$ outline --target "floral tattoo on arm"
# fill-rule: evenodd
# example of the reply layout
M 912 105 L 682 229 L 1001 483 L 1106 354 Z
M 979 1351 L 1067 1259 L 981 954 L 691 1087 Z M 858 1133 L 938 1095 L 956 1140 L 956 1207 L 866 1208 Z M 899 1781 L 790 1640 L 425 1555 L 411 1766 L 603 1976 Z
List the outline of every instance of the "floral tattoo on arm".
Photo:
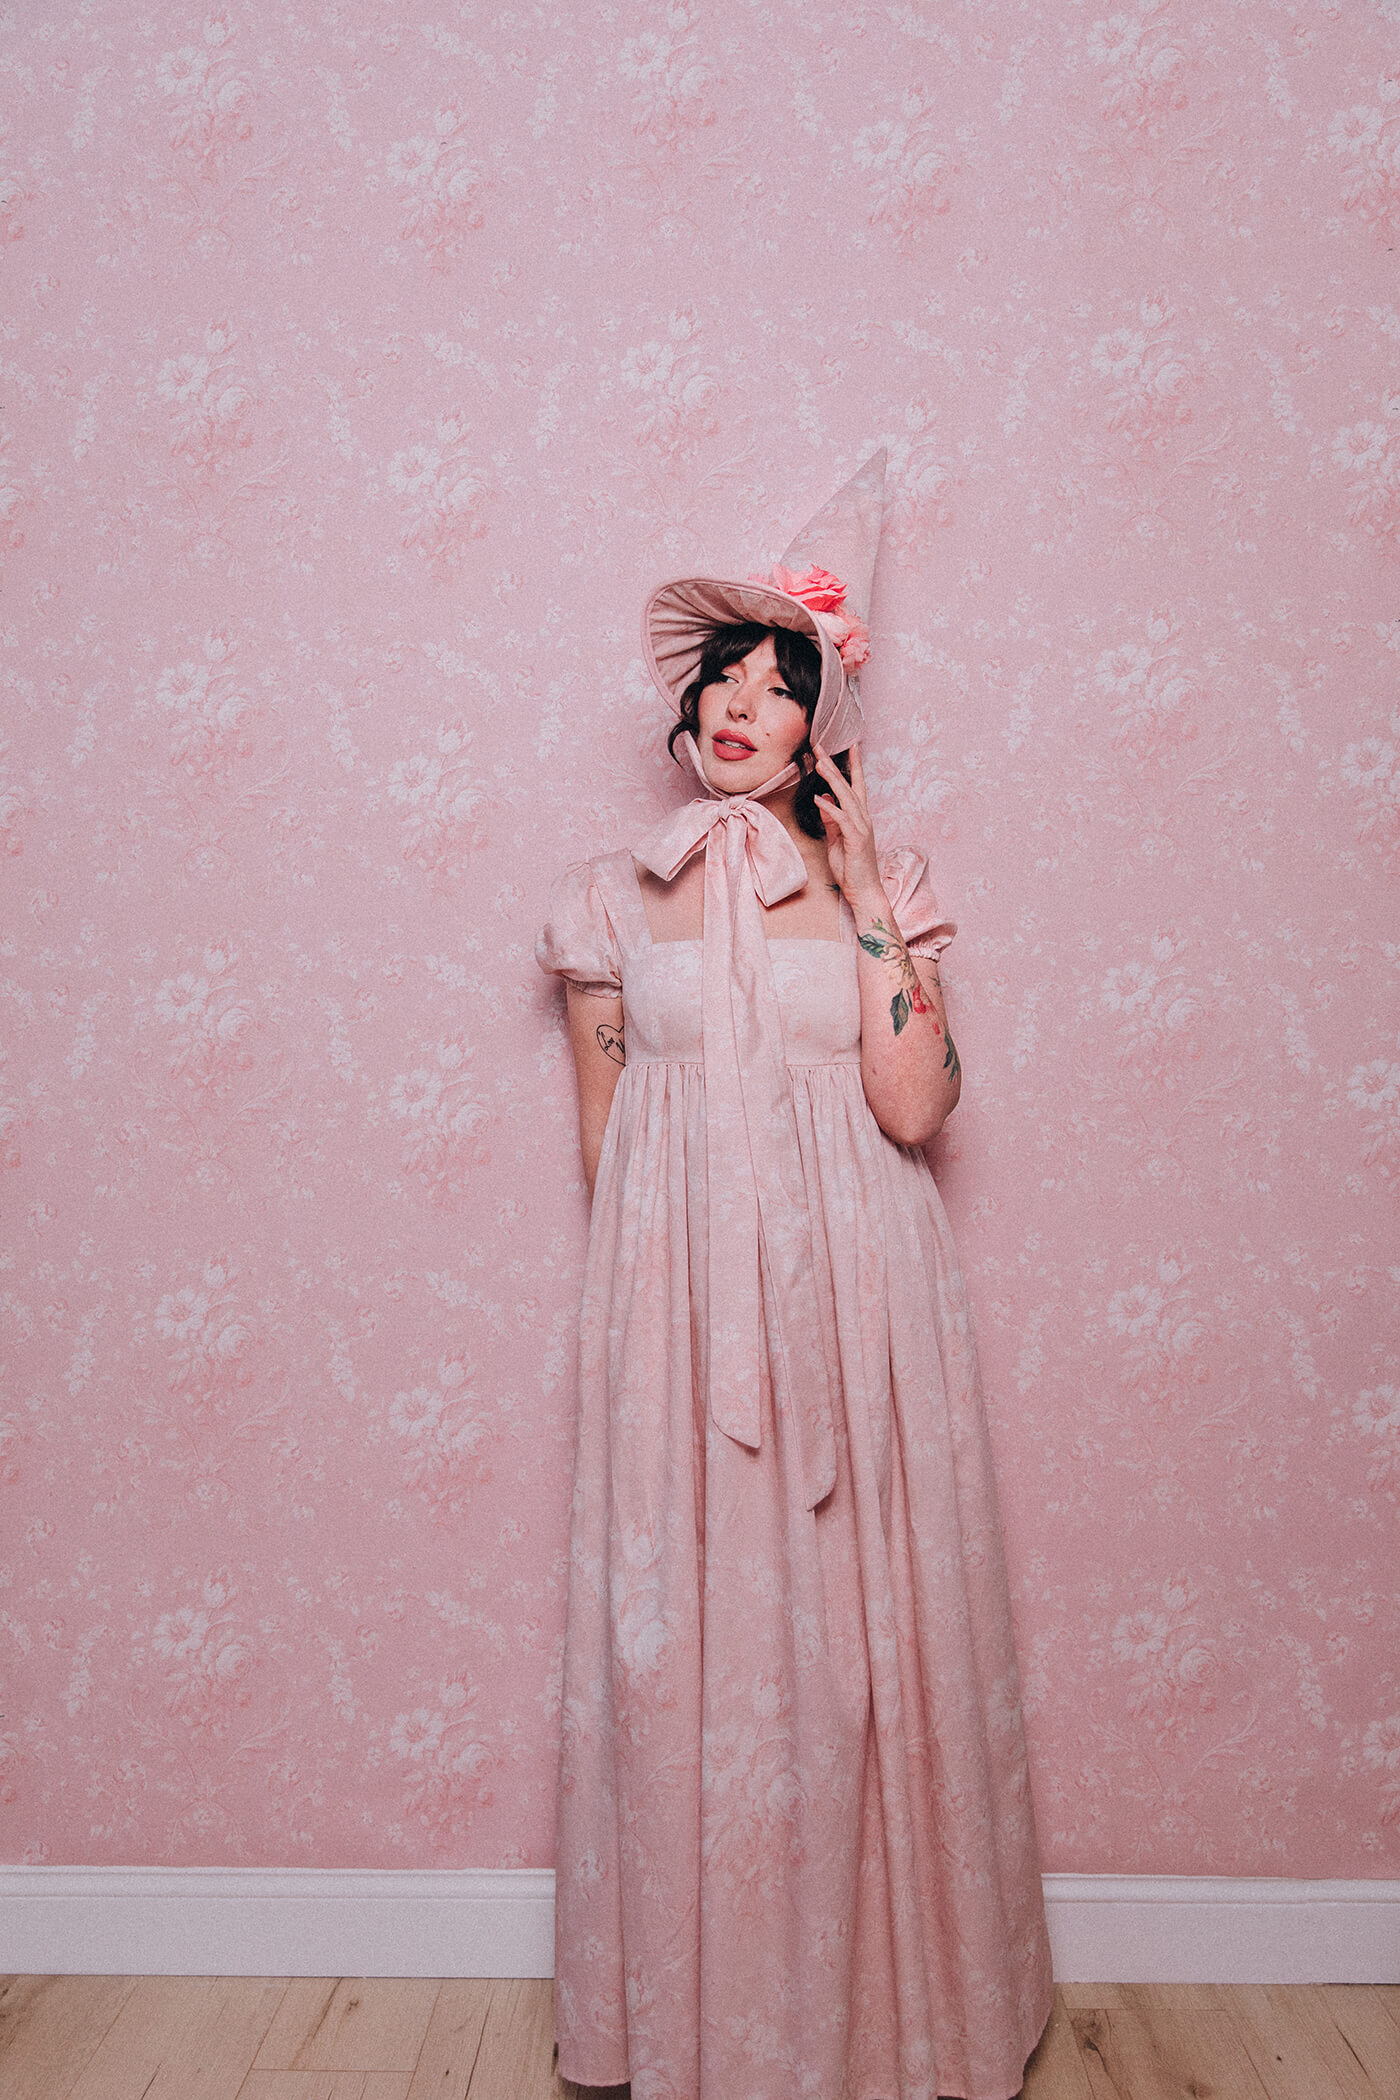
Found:
M 892 966 L 900 981 L 890 1008 L 893 1029 L 896 1036 L 902 1031 L 912 1013 L 931 1012 L 903 938 L 880 919 L 876 919 L 869 931 L 858 936 L 861 948 L 879 960 Z
M 933 1014 L 935 1032 L 943 1038 L 945 1045 L 944 1070 L 952 1081 L 959 1080 L 961 1067 L 951 1034 L 939 1021 L 927 999 L 905 942 L 896 930 L 877 918 L 868 932 L 859 935 L 859 945 L 868 953 L 891 966 L 900 978 L 899 987 L 891 1001 L 890 1011 L 894 1034 L 900 1034 L 913 1012 Z

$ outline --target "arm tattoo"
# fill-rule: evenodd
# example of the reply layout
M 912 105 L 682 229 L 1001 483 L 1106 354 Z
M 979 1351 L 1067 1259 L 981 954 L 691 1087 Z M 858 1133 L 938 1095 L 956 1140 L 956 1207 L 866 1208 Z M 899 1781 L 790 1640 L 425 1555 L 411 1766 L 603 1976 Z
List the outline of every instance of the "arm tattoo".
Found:
M 596 1039 L 605 1056 L 618 1065 L 626 1065 L 625 1044 L 622 1030 L 599 1024 L 595 1031 Z
M 891 1001 L 890 1011 L 895 1036 L 900 1033 L 912 1013 L 932 1013 L 906 945 L 898 932 L 877 918 L 868 933 L 859 935 L 859 946 L 872 956 L 891 965 L 899 978 L 899 987 Z M 935 1028 L 940 1034 L 944 1032 L 935 1018 Z
M 867 952 L 892 965 L 900 975 L 900 988 L 891 1002 L 891 1016 L 894 1032 L 897 1036 L 906 1024 L 911 1013 L 931 1013 L 935 1031 L 945 1042 L 944 1070 L 951 1083 L 958 1084 L 962 1067 L 950 1031 L 941 1022 L 923 994 L 923 987 L 902 937 L 878 920 L 873 923 L 870 933 L 858 936 L 860 945 Z M 935 971 L 933 986 L 941 991 L 941 979 Z

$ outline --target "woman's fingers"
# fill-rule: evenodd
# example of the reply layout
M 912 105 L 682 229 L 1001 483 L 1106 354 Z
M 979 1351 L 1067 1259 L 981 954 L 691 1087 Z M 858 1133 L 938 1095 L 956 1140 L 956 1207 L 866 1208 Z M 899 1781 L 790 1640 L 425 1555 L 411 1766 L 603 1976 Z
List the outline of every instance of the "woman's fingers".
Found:
M 834 799 L 844 807 L 846 793 L 851 789 L 851 783 L 847 781 L 824 748 L 818 745 L 814 747 L 816 755 L 817 768 L 832 790 Z
M 848 782 L 822 746 L 814 746 L 818 769 L 832 787 L 834 799 L 848 814 L 856 815 L 868 825 L 869 819 L 863 788 L 863 773 L 860 769 L 859 756 L 853 745 L 853 778 Z

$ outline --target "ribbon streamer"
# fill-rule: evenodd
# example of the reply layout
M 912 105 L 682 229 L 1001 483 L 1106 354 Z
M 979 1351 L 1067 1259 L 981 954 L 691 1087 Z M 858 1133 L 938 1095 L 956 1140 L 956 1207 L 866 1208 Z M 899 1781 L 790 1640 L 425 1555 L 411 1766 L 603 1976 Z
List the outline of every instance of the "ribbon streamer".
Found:
M 679 740 L 710 798 L 694 800 L 669 816 L 633 850 L 637 861 L 669 883 L 703 846 L 705 859 L 702 1007 L 708 1210 L 708 1305 L 706 1369 L 710 1417 L 725 1434 L 754 1450 L 761 1447 L 760 1378 L 766 1347 L 776 1404 L 791 1415 L 800 1441 L 807 1506 L 814 1507 L 835 1484 L 835 1445 L 829 1375 L 820 1343 L 809 1208 L 776 992 L 761 910 L 806 887 L 807 871 L 800 850 L 762 799 L 801 777 L 793 762 L 746 795 L 727 795 L 707 782 L 694 738 L 688 732 Z

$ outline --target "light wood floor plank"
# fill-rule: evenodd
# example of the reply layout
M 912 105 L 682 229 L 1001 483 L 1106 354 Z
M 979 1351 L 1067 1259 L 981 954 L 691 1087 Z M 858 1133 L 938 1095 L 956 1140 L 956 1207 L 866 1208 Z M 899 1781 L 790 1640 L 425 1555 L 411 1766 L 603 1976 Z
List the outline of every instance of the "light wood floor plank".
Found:
M 76 1976 L 34 1976 L 7 1979 L 0 2006 L 5 2036 L 0 2068 L 6 2100 L 67 2100 L 73 2086 L 96 2051 L 139 1979 L 132 1977 Z
M 1106 2010 L 1127 2005 L 1121 1994 L 1131 1986 L 1109 1983 L 1057 1983 L 1055 1987 L 1057 2000 L 1068 2011 Z
M 0 2056 L 2 2056 L 36 2002 L 56 1979 L 41 1975 L 0 1976 Z
M 1314 2039 L 1310 2022 L 1300 2016 L 1295 2001 L 1288 1992 L 1260 1985 L 1239 1985 L 1226 1991 L 1236 2029 L 1271 2100 L 1371 2100 L 1358 2066 L 1358 2081 L 1342 2080 Z
M 1379 2002 L 1374 1986 L 1362 1985 L 1315 1985 L 1343 2040 L 1362 2067 L 1378 2100 L 1400 2100 L 1400 2038 L 1383 2004 Z
M 1183 2100 L 1198 2094 L 1228 2094 L 1231 2100 L 1267 2100 L 1267 2095 L 1229 2021 L 1217 2013 L 1188 2015 L 1149 2005 L 1147 2018 L 1141 2009 L 1110 2009 L 1075 2012 L 1070 2014 L 1095 2100 Z
M 495 1982 L 468 2094 L 470 2100 L 563 2100 L 565 2089 L 554 2068 L 552 1986 L 548 1979 L 510 1979 Z
M 1350 2100 L 1376 2100 L 1376 2090 L 1362 2060 L 1340 2030 L 1327 1999 L 1328 1985 L 1272 1986 L 1259 1987 L 1304 2031 L 1309 2048 L 1318 2055 Z M 1393 2091 L 1384 2095 L 1384 2100 L 1395 2100 Z
M 164 1977 L 139 1979 L 71 2089 L 70 2100 L 233 2100 L 285 1991 L 284 1979 Z
M 1389 2016 L 1400 2028 L 1400 1984 L 1395 1985 L 1373 1985 L 1369 1987 Z
M 455 1979 L 443 1981 L 434 2005 L 409 2092 L 409 2100 L 466 2100 L 494 1988 L 490 1980 Z
M 143 2095 L 141 2100 L 233 2100 L 288 1987 L 285 1979 L 207 1979 L 207 1995 L 182 2043 L 164 2059 L 156 2076 Z
M 1186 2095 L 1215 2087 L 1230 2095 L 1232 2100 L 1269 2100 L 1267 2085 L 1262 2082 L 1227 2007 L 1231 1993 L 1222 1985 L 1127 1986 L 1130 2007 L 1150 2039 L 1152 2048 Z
M 258 2070 L 317 2070 L 363 2072 L 414 2072 L 441 1983 L 435 1979 L 293 1979 L 251 2068 Z
M 251 2071 L 239 2091 L 238 2100 L 407 2100 L 411 2077 L 406 2073 L 276 2070 L 272 2071 Z
M 1026 2067 L 1023 2100 L 1092 2100 L 1092 2090 L 1086 2068 L 1080 2055 L 1070 2010 L 1062 2001 L 1057 1990 L 1056 1999 L 1046 2028 Z

